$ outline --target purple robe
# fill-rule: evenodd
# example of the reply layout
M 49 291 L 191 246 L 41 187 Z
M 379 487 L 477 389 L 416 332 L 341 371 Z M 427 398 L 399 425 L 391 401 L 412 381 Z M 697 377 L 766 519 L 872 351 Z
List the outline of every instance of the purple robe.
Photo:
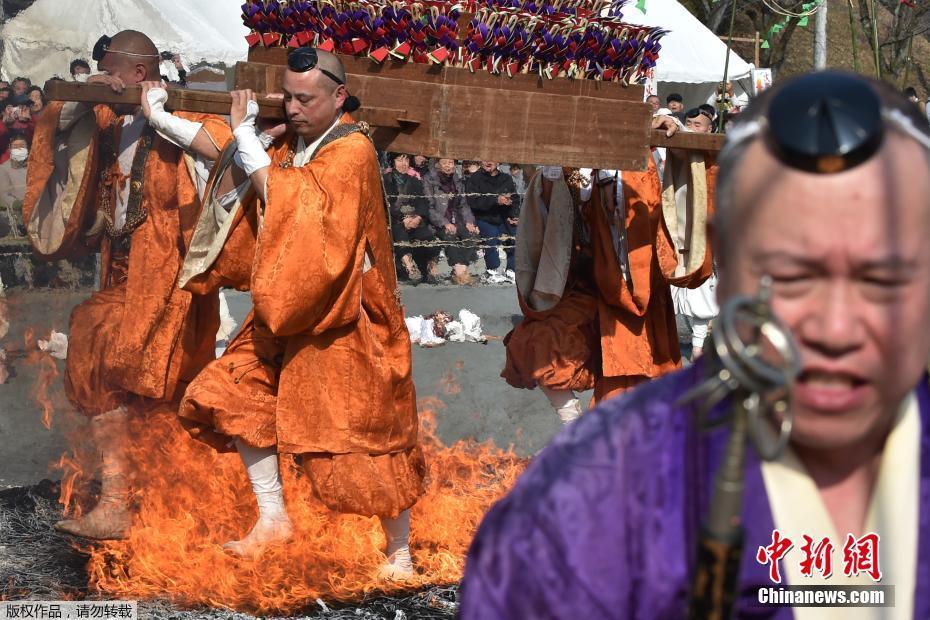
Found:
M 661 620 L 685 618 L 699 530 L 712 496 L 712 480 L 725 448 L 727 431 L 699 432 L 692 406 L 676 407 L 674 403 L 704 377 L 699 363 L 635 389 L 592 410 L 562 432 L 533 461 L 511 492 L 488 512 L 469 551 L 462 587 L 461 619 L 466 620 L 576 618 Z M 767 567 L 755 561 L 756 548 L 770 544 L 774 525 L 757 454 L 747 452 L 743 513 L 745 537 L 736 614 L 738 618 L 793 618 L 791 608 L 761 607 L 757 602 L 758 587 L 771 585 Z M 930 619 L 930 391 L 925 378 L 917 388 L 921 425 L 919 541 L 914 618 Z M 798 561 L 796 555 L 788 554 L 788 561 Z

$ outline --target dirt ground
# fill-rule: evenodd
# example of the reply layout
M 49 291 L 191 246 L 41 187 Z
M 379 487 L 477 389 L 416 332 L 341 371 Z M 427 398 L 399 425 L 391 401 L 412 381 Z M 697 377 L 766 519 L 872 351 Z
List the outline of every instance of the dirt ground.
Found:
M 435 408 L 440 438 L 448 443 L 463 438 L 488 439 L 503 447 L 513 444 L 519 455 L 531 455 L 538 451 L 561 427 L 541 392 L 513 389 L 498 376 L 504 363 L 504 348 L 501 340 L 521 317 L 513 286 L 482 286 L 470 287 L 421 285 L 401 288 L 407 315 L 427 314 L 440 309 L 456 315 L 464 307 L 479 315 L 490 342 L 484 345 L 472 343 L 448 343 L 441 347 L 426 349 L 414 345 L 414 378 L 419 399 L 438 398 L 444 405 Z M 11 313 L 11 331 L 0 345 L 7 349 L 14 374 L 6 384 L 0 385 L 0 488 L 34 484 L 44 478 L 57 478 L 50 466 L 65 450 L 61 429 L 54 423 L 62 416 L 53 414 L 51 431 L 42 425 L 42 411 L 33 395 L 36 388 L 36 369 L 27 364 L 17 351 L 22 349 L 26 330 L 32 328 L 39 338 L 46 338 L 52 329 L 67 332 L 70 309 L 89 295 L 90 290 L 66 291 L 12 289 L 7 292 Z M 228 294 L 231 312 L 239 322 L 248 311 L 250 302 L 247 294 L 233 292 Z M 65 407 L 60 374 L 48 388 L 58 409 Z M 58 362 L 59 373 L 64 371 L 64 362 Z

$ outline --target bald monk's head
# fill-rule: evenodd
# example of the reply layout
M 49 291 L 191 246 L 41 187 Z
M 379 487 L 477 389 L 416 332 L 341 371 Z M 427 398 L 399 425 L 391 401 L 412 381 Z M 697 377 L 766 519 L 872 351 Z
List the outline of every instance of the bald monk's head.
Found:
M 718 295 L 724 301 L 738 294 L 755 294 L 763 274 L 772 278 L 771 307 L 792 333 L 801 353 L 802 371 L 794 387 L 792 445 L 802 460 L 837 457 L 844 454 L 876 455 L 906 395 L 915 388 L 930 358 L 930 243 L 930 158 L 930 126 L 916 107 L 887 85 L 846 74 L 819 72 L 785 82 L 756 99 L 727 133 L 727 143 L 719 158 L 716 225 L 720 238 Z
M 345 84 L 345 71 L 339 58 L 328 52 L 311 48 L 299 48 L 290 54 L 283 82 L 284 104 L 289 126 L 307 142 L 311 142 L 323 134 L 342 115 L 348 94 Z
M 113 76 L 118 77 L 127 85 L 137 84 L 144 81 L 160 80 L 159 61 L 159 54 L 156 47 L 149 37 L 139 31 L 126 30 L 120 32 L 113 36 L 103 56 L 98 61 L 98 70 Z

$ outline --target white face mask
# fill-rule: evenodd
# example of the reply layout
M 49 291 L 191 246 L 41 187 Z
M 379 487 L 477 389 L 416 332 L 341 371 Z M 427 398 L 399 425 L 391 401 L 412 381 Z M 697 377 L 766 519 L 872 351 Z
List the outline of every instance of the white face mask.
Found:
M 79 74 L 75 74 L 74 77 L 75 81 L 82 83 L 87 82 L 87 81 L 90 76 L 88 73 L 81 73 Z
M 10 150 L 10 156 L 13 161 L 21 162 L 26 160 L 28 156 L 28 149 L 24 148 L 14 148 Z

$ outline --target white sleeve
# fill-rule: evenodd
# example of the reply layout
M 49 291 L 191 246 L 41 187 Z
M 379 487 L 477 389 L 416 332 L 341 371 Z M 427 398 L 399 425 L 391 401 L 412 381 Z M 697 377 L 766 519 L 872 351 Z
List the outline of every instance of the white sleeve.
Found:
M 80 102 L 65 102 L 62 107 L 59 118 L 58 129 L 59 132 L 66 131 L 79 119 L 94 109 L 89 104 Z
M 216 220 L 221 224 L 225 221 L 232 209 L 235 203 L 244 197 L 250 186 L 251 181 L 247 180 L 237 187 L 223 195 L 216 198 L 214 208 Z

